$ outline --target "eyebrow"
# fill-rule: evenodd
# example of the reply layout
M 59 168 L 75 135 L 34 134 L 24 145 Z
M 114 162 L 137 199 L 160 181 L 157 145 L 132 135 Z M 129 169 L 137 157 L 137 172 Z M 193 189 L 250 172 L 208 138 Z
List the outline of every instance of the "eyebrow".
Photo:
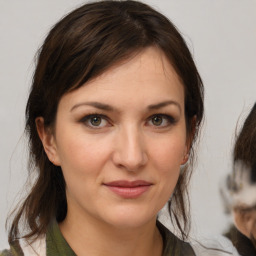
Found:
M 79 103 L 75 105 L 71 108 L 70 112 L 77 108 L 81 106 L 90 106 L 103 110 L 110 111 L 114 111 L 114 108 L 111 106 L 110 105 L 97 102 L 81 102 L 83 103 Z
M 91 106 L 102 110 L 109 111 L 114 111 L 115 109 L 115 108 L 107 104 L 102 103 L 98 102 L 83 102 L 81 103 L 76 104 L 71 108 L 70 112 L 79 107 L 84 106 Z M 179 109 L 181 112 L 181 107 L 179 103 L 175 101 L 171 100 L 167 101 L 166 101 L 155 104 L 148 105 L 147 109 L 148 108 L 150 110 L 156 110 L 165 107 L 169 105 L 176 105 Z
M 181 107 L 179 103 L 175 101 L 171 100 L 167 101 L 166 101 L 155 104 L 149 105 L 148 108 L 150 110 L 156 110 L 164 107 L 170 105 L 176 105 L 179 109 L 181 112 Z

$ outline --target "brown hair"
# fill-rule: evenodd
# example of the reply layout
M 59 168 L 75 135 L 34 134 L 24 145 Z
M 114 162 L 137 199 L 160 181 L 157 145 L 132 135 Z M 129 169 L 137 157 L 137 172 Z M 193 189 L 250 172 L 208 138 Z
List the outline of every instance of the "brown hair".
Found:
M 57 109 L 60 98 L 65 94 L 80 87 L 93 78 L 97 76 L 119 61 L 128 58 L 149 46 L 155 46 L 162 50 L 173 66 L 184 84 L 185 98 L 185 112 L 188 134 L 193 142 L 198 133 L 203 114 L 203 85 L 189 50 L 184 40 L 173 24 L 164 16 L 147 5 L 136 1 L 101 1 L 86 4 L 73 11 L 58 22 L 50 31 L 38 53 L 37 63 L 32 85 L 26 108 L 26 131 L 29 137 L 30 157 L 30 170 L 37 172 L 37 178 L 30 192 L 16 214 L 9 232 L 9 241 L 12 241 L 19 236 L 19 224 L 23 218 L 30 231 L 22 237 L 29 238 L 45 233 L 48 223 L 55 217 L 59 223 L 66 217 L 67 205 L 65 191 L 65 182 L 60 167 L 55 166 L 48 160 L 36 130 L 35 119 L 43 116 L 46 128 L 54 124 Z M 189 228 L 189 215 L 186 209 L 187 184 L 190 172 L 186 171 L 181 174 L 170 202 L 170 215 L 177 224 L 183 238 L 187 236 Z
M 247 166 L 250 171 L 250 178 L 249 182 L 255 186 L 256 186 L 256 103 L 255 103 L 249 114 L 246 119 L 240 132 L 237 138 L 234 148 L 233 157 L 234 163 L 239 160 L 243 162 Z M 252 205 L 244 208 L 239 206 L 238 205 L 235 209 L 241 216 L 244 220 L 246 215 L 250 214 L 255 216 L 256 210 L 256 205 Z M 251 232 L 250 238 L 255 248 L 256 248 L 255 240 L 256 238 L 254 235 L 255 233 Z M 252 226 L 252 230 L 256 230 L 256 222 L 255 219 Z M 250 195 L 255 197 L 256 195 Z M 236 173 L 233 174 L 236 175 Z
M 238 160 L 242 161 L 250 168 L 251 172 L 251 181 L 252 183 L 256 183 L 256 103 L 255 103 L 249 114 L 246 119 L 240 132 L 235 143 L 233 155 L 233 158 L 234 162 Z

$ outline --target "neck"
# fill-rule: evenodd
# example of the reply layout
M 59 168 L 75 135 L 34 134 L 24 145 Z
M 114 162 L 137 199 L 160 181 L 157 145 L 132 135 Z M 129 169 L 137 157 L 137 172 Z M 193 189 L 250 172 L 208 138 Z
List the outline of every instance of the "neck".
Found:
M 156 226 L 156 219 L 153 219 L 140 227 L 132 228 L 127 227 L 123 228 L 114 227 L 108 224 L 100 222 L 94 219 L 81 219 L 76 216 L 76 218 L 68 214 L 65 220 L 60 225 L 60 229 L 63 235 L 70 246 L 77 255 L 81 256 L 85 255 L 104 256 L 112 255 L 113 256 L 121 255 L 126 256 L 142 256 L 140 255 L 158 256 L 162 255 L 162 247 L 163 247 L 161 234 Z

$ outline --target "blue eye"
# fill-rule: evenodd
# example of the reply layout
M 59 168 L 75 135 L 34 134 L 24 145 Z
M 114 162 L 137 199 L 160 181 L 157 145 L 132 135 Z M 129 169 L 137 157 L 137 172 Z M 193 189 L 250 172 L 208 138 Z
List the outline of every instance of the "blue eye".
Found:
M 101 115 L 97 114 L 91 114 L 86 116 L 80 121 L 83 123 L 87 126 L 91 128 L 95 128 L 97 129 L 102 128 L 108 126 L 109 122 L 108 123 L 107 118 Z

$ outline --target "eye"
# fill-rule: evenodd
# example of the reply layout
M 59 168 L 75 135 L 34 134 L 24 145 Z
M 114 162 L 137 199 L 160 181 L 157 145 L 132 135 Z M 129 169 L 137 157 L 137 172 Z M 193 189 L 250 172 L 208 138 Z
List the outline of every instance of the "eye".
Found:
M 148 124 L 151 126 L 159 127 L 160 128 L 164 128 L 169 126 L 175 123 L 175 119 L 171 116 L 164 114 L 157 114 L 152 116 L 151 116 L 148 121 Z
M 164 120 L 162 116 L 154 116 L 152 119 L 152 124 L 156 126 L 160 126 L 163 122 Z
M 110 124 L 109 123 L 106 117 L 102 115 L 98 114 L 91 114 L 86 116 L 80 121 L 90 128 L 95 128 L 97 129 L 106 127 Z

